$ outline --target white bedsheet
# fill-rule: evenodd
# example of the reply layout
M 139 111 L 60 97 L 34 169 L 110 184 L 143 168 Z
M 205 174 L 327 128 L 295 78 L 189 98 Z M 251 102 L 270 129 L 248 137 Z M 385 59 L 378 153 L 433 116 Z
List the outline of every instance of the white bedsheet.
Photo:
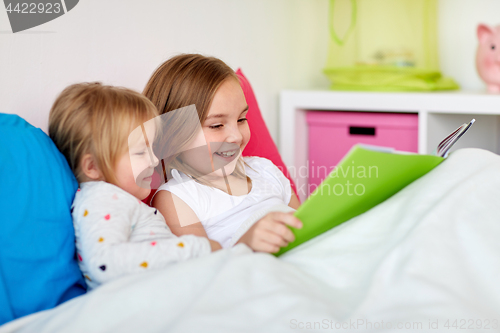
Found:
M 382 204 L 278 258 L 271 255 L 252 253 L 243 245 L 161 270 L 122 278 L 50 310 L 22 318 L 0 327 L 0 332 L 218 332 L 371 331 L 433 331 L 457 331 L 461 325 L 469 332 L 499 332 L 500 307 L 500 156 L 480 149 L 463 149 L 453 153 L 441 165 Z M 449 330 L 445 327 L 448 319 Z

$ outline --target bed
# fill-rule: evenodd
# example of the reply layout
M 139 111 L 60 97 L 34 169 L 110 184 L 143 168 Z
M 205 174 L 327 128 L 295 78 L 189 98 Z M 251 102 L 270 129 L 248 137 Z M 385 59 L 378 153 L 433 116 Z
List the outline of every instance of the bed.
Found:
M 448 331 L 459 330 L 492 332 L 500 330 L 500 283 L 500 156 L 482 149 L 464 149 L 455 151 L 439 166 L 381 204 L 277 258 L 273 255 L 251 252 L 244 244 L 160 270 L 121 278 L 86 294 L 82 286 L 83 280 L 76 263 L 70 207 L 77 184 L 66 162 L 46 134 L 15 115 L 0 114 L 0 184 L 2 221 L 0 225 L 0 333 L 18 332 L 275 332 L 336 330 L 341 331 Z M 253 136 L 243 154 L 269 158 L 286 173 L 286 169 L 266 127 L 250 84 L 242 72 L 237 70 L 249 108 L 248 116 Z
M 228 332 L 276 332 L 333 330 L 352 331 L 445 331 L 463 329 L 475 332 L 499 332 L 500 308 L 500 171 L 500 156 L 484 150 L 470 148 L 455 151 L 439 166 L 383 203 L 277 258 L 271 254 L 253 253 L 243 244 L 205 257 L 177 264 L 161 270 L 121 278 L 51 309 L 26 316 L 0 326 L 0 333 L 15 332 Z

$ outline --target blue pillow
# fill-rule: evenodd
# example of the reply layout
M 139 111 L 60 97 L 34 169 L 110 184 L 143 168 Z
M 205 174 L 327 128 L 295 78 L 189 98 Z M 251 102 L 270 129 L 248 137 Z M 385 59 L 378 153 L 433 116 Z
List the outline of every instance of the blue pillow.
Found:
M 63 155 L 59 152 L 50 138 L 42 131 L 34 127 L 18 116 L 0 113 L 0 253 L 0 325 L 19 317 L 43 310 L 52 308 L 72 298 L 85 293 L 85 283 L 79 270 L 75 257 L 74 232 L 70 210 L 71 204 L 78 185 Z

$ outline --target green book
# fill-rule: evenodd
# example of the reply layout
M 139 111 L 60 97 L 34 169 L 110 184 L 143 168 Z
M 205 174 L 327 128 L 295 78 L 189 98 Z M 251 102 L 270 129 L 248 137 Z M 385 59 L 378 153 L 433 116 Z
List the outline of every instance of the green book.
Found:
M 297 210 L 294 215 L 303 222 L 303 229 L 291 228 L 295 236 L 295 240 L 275 254 L 278 256 L 303 243 L 365 212 L 384 201 L 417 179 L 429 172 L 445 159 L 451 147 L 470 127 L 474 122 L 474 118 L 470 123 L 464 124 L 452 133 L 439 144 L 434 155 L 423 155 L 396 151 L 390 148 L 364 145 L 354 145 L 329 175 Z

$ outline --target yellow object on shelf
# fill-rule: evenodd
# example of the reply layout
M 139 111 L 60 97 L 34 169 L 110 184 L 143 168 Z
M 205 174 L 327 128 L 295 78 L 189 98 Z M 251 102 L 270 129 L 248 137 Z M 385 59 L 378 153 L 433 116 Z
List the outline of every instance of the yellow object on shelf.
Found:
M 325 73 L 332 82 L 332 89 L 343 90 L 418 91 L 457 89 L 460 87 L 451 79 L 442 77 L 439 71 L 437 49 L 437 0 L 330 0 L 330 44 Z

